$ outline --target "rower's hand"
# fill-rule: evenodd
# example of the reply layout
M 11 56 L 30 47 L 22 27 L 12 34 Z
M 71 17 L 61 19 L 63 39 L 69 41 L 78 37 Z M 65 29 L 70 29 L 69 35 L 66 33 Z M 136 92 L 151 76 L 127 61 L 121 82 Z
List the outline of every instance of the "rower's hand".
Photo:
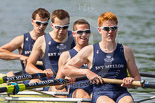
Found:
M 74 84 L 76 79 L 75 78 L 71 78 L 66 76 L 65 79 L 67 79 L 71 82 L 64 85 L 73 84 Z
M 25 68 L 28 60 L 28 57 L 23 55 L 22 56 L 21 54 L 20 59 L 24 64 Z
M 92 84 L 103 84 L 104 82 L 101 76 L 100 76 L 89 70 L 88 71 L 86 75 L 88 79 L 89 79 Z
M 65 88 L 67 86 L 65 85 L 70 85 L 74 84 L 76 79 L 68 77 L 65 77 L 65 79 L 69 80 L 69 83 L 64 81 L 62 81 L 63 85 L 59 85 L 55 86 L 57 90 L 61 90 Z
M 42 72 L 45 73 L 48 78 L 54 77 L 53 76 L 53 71 L 50 69 L 46 69 Z
M 8 78 L 9 77 L 15 76 L 15 75 L 13 71 L 11 71 L 6 74 Z
M 131 85 L 134 80 L 135 79 L 131 77 L 127 77 L 123 79 L 123 83 L 120 85 L 123 87 L 127 87 L 128 88 L 133 87 Z

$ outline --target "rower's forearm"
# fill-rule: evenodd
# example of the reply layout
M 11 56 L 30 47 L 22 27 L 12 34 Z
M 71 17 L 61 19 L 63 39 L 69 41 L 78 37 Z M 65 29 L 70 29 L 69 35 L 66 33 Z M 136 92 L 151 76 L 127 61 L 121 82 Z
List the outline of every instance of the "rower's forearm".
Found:
M 140 81 L 141 79 L 140 75 L 138 75 L 134 77 L 135 82 L 136 81 Z
M 64 67 L 63 71 L 63 75 L 70 77 L 73 77 L 74 78 L 86 76 L 87 70 L 88 69 L 80 69 L 73 67 Z
M 54 87 L 58 90 L 61 90 L 65 88 L 66 85 L 58 85 Z
M 39 73 L 43 73 L 43 70 L 37 68 L 34 64 L 29 64 L 29 62 L 26 66 L 26 67 L 25 71 L 29 74 Z
M 11 52 L 0 52 L 0 59 L 7 60 L 20 60 L 20 57 L 23 55 L 13 53 Z

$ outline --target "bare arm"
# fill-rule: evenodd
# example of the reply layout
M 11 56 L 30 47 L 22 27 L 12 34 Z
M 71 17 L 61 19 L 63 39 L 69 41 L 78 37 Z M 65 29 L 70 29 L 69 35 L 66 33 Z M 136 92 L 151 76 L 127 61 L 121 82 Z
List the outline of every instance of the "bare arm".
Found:
M 127 66 L 130 76 L 129 78 L 124 78 L 124 84 L 126 81 L 127 87 L 131 84 L 133 80 L 140 81 L 141 80 L 139 72 L 137 66 L 135 62 L 135 58 L 133 53 L 131 49 L 132 48 L 130 48 L 126 46 L 124 46 L 124 50 L 125 58 L 127 62 Z
M 137 66 L 135 62 L 135 58 L 133 53 L 131 49 L 132 48 L 126 47 L 125 48 L 125 56 L 127 63 L 128 70 L 130 74 L 130 76 L 134 78 L 134 80 L 141 80 L 139 72 Z
M 59 59 L 58 66 L 58 71 L 56 77 L 56 79 L 65 78 L 65 77 L 62 72 L 65 64 L 70 60 L 70 56 L 68 51 L 64 52 L 63 52 L 60 57 Z M 55 87 L 57 88 L 55 89 L 61 90 L 59 89 L 64 89 L 66 85 L 59 85 Z
M 38 38 L 34 44 L 31 54 L 30 54 L 26 68 L 26 72 L 30 74 L 35 73 L 42 73 L 43 71 L 37 68 L 35 65 L 38 59 L 42 52 L 41 47 L 43 43 L 42 44 L 43 40 L 43 37 L 39 37 L 41 38 Z
M 60 57 L 58 63 L 58 71 L 56 77 L 57 79 L 62 78 L 64 78 L 65 77 L 62 72 L 65 65 L 70 59 L 70 56 L 68 51 L 64 52 L 63 52 Z
M 18 36 L 13 39 L 13 40 L 6 44 L 1 47 L 0 48 L 0 59 L 7 60 L 23 60 L 23 61 L 28 59 L 28 57 L 26 56 L 21 55 L 20 53 L 18 54 L 12 53 L 13 51 L 17 49 L 21 52 L 22 51 L 22 47 L 24 40 L 24 36 L 22 35 L 20 36 Z
M 53 75 L 53 71 L 52 73 L 51 69 L 49 69 L 43 70 L 39 69 L 35 66 L 40 55 L 43 55 L 43 51 L 45 50 L 42 50 L 46 48 L 43 48 L 45 44 L 44 43 L 45 41 L 44 36 L 42 36 L 38 38 L 34 44 L 33 48 L 28 60 L 28 63 L 27 63 L 25 71 L 30 74 L 37 73 L 45 73 L 47 77 L 52 77 Z

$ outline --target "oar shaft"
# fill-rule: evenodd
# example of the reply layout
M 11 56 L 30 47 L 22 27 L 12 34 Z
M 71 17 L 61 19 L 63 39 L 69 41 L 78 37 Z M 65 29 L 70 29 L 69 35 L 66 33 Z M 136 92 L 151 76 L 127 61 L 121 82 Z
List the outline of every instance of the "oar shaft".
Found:
M 6 76 L 0 79 L 0 85 L 2 83 L 6 83 L 7 81 L 10 82 L 20 81 L 25 80 L 36 79 L 41 78 L 46 76 L 46 74 L 42 73 L 36 73 L 38 74 L 33 74 L 21 75 L 9 77 Z
M 60 85 L 61 84 L 60 81 L 54 80 L 47 80 L 45 81 L 38 82 L 32 83 L 30 83 L 25 85 L 26 89 L 30 89 L 40 87 L 49 86 Z
M 13 93 L 13 91 L 17 88 L 20 90 L 17 92 L 22 91 L 28 89 L 36 88 L 40 87 L 51 86 L 59 85 L 67 83 L 69 83 L 69 80 L 65 79 L 58 79 L 56 80 L 48 80 L 39 82 L 24 84 L 10 85 L 9 85 L 6 87 L 1 87 L 0 89 L 0 93 L 6 92 L 9 93 Z
M 153 72 L 140 72 L 140 75 L 144 77 L 150 77 L 155 78 L 155 73 Z

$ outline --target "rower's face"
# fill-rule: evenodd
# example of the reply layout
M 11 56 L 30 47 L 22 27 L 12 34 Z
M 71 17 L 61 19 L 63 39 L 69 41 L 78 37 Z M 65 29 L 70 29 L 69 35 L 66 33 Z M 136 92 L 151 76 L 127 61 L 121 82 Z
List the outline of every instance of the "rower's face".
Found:
M 37 34 L 44 34 L 46 28 L 48 24 L 48 18 L 41 18 L 37 13 L 35 20 L 32 19 L 32 23 L 34 30 Z
M 86 24 L 77 24 L 76 27 L 77 29 L 74 33 L 73 31 L 73 35 L 76 41 L 76 45 L 83 46 L 83 47 L 87 45 L 88 45 L 90 35 L 91 35 L 90 29 L 88 25 Z
M 112 29 L 114 30 L 111 29 L 107 30 L 109 29 L 104 30 L 100 28 L 98 28 L 99 33 L 102 35 L 102 40 L 109 41 L 110 42 L 111 41 L 115 41 L 116 36 L 117 32 L 117 29 Z M 101 27 L 109 27 L 112 28 L 110 27 L 114 28 L 116 28 L 114 27 L 118 25 L 113 21 L 110 21 L 108 20 L 104 22 L 103 23 Z
M 66 37 L 68 33 L 66 32 L 68 32 L 69 22 L 69 18 L 64 18 L 66 19 L 61 20 L 56 17 L 54 20 L 54 23 L 51 22 L 51 26 L 53 29 L 54 34 L 55 33 L 57 38 L 61 40 L 65 39 L 65 37 Z

